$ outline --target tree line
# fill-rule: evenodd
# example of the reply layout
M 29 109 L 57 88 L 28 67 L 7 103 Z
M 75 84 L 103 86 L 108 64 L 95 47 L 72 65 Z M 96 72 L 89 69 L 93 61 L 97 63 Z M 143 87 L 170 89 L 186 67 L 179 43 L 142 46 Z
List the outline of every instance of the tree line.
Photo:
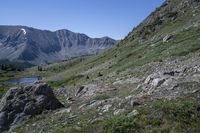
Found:
M 13 64 L 0 64 L 0 69 L 4 71 L 24 71 L 24 68 L 18 66 Z

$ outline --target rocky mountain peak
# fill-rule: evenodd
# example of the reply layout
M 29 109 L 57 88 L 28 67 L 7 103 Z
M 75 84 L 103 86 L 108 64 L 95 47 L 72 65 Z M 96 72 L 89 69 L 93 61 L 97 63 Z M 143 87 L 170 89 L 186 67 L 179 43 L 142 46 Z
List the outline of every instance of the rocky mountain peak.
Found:
M 0 54 L 0 63 L 20 63 L 24 66 L 28 66 L 43 65 L 76 57 L 96 54 L 107 48 L 110 48 L 116 44 L 115 40 L 108 37 L 100 38 L 91 38 L 84 34 L 76 33 L 70 31 L 65 29 L 53 32 L 46 30 L 41 30 L 23 26 L 0 26 L 0 51 L 2 51 Z

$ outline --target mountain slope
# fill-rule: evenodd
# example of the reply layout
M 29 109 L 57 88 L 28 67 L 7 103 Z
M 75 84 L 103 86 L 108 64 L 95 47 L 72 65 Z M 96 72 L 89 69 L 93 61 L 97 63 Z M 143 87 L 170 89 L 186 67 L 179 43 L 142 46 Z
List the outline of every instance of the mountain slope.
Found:
M 194 133 L 199 132 L 200 118 L 200 57 L 200 22 L 200 0 L 167 0 L 163 5 L 154 12 L 129 34 L 124 40 L 120 41 L 117 45 L 94 57 L 84 57 L 60 63 L 53 64 L 43 67 L 45 75 L 36 68 L 27 69 L 28 73 L 34 72 L 45 77 L 47 82 L 52 85 L 55 89 L 56 96 L 64 103 L 66 109 L 60 110 L 37 116 L 27 121 L 13 130 L 17 132 L 27 132 L 31 130 L 34 132 L 67 132 L 76 133 L 80 132 L 93 133 L 113 133 L 120 132 L 124 133 L 137 132 L 164 132 L 168 133 L 173 132 L 189 132 Z M 168 14 L 168 9 L 173 9 L 176 13 L 175 18 L 170 15 L 165 15 L 161 18 L 162 22 L 156 23 L 163 14 Z
M 66 30 L 59 30 L 54 32 L 48 31 L 44 31 L 32 28 L 21 26 L 0 26 L 0 62 L 16 62 L 29 65 L 44 65 L 46 64 L 64 60 L 74 57 L 77 57 L 87 55 L 91 55 L 96 54 L 103 50 L 103 49 L 110 48 L 117 42 L 112 39 L 107 37 L 101 38 L 90 38 L 84 34 L 74 33 L 70 31 Z
M 97 56 L 89 58 L 82 62 L 74 64 L 71 68 L 69 66 L 67 71 L 59 73 L 59 76 L 69 74 L 68 76 L 70 77 L 70 73 L 74 73 L 73 72 L 92 76 L 90 77 L 94 77 L 100 72 L 105 75 L 109 75 L 111 73 L 117 73 L 121 72 L 153 62 L 157 62 L 171 58 L 177 58 L 194 52 L 198 52 L 199 48 L 200 48 L 199 41 L 200 9 L 199 2 L 198 0 L 177 0 L 173 1 L 167 0 L 164 4 L 155 11 L 137 27 L 133 31 L 129 33 L 127 37 L 121 41 L 114 47 L 105 51 Z M 172 9 L 178 13 L 175 20 L 170 17 L 166 17 L 162 18 L 162 24 L 157 25 L 148 23 L 153 22 L 160 18 L 158 14 L 167 14 L 167 9 Z M 152 25 L 153 31 L 149 31 L 149 35 L 138 34 L 143 33 L 141 29 L 145 29 L 145 27 L 150 27 L 146 25 Z M 163 38 L 169 35 L 173 36 L 171 40 L 163 42 Z M 184 6 L 186 2 L 190 4 L 188 6 Z M 64 78 L 61 82 L 65 83 Z M 50 77 L 49 79 L 54 79 L 54 77 Z M 81 82 L 88 81 L 86 80 L 82 81 L 81 78 Z M 181 7 L 181 10 L 178 9 Z M 165 15 L 163 16 L 169 16 Z
M 166 0 L 163 4 L 152 13 L 138 26 L 132 30 L 126 38 L 130 40 L 131 41 L 137 41 L 141 42 L 142 40 L 149 39 L 156 39 L 158 38 L 167 32 L 177 32 L 192 25 L 197 25 L 200 23 L 199 18 L 200 18 L 198 13 L 199 9 L 198 8 L 199 0 L 176 0 L 172 2 L 172 0 Z

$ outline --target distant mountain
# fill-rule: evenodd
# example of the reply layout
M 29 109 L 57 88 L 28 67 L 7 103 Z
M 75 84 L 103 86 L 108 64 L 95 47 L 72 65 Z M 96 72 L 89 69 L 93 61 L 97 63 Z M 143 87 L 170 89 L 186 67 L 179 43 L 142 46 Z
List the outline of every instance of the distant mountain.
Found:
M 116 44 L 115 40 L 108 37 L 98 38 L 91 38 L 84 34 L 76 33 L 64 29 L 53 32 L 45 30 L 41 30 L 23 26 L 0 26 L 0 63 L 17 63 L 22 64 L 27 67 L 30 66 L 43 65 L 76 57 L 88 55 L 93 55 L 98 53 L 103 50 L 111 47 Z

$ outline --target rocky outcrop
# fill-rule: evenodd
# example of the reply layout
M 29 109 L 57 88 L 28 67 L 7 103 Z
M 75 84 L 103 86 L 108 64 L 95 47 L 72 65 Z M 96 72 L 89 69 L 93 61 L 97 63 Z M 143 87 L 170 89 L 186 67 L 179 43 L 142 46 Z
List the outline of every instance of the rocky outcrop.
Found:
M 0 132 L 2 132 L 9 129 L 10 126 L 18 123 L 32 116 L 34 116 L 42 113 L 43 111 L 48 110 L 55 110 L 55 109 L 64 107 L 64 105 L 58 101 L 58 100 L 54 95 L 53 90 L 45 83 L 36 83 L 33 85 L 31 85 L 23 87 L 12 88 L 8 90 L 8 91 L 2 99 L 0 105 Z
M 90 85 L 86 85 L 82 86 L 79 88 L 78 89 L 75 95 L 75 96 L 80 97 L 84 97 L 88 98 L 96 95 L 97 91 L 99 91 L 99 89 L 97 85 L 89 84 Z
M 148 76 L 144 82 L 144 83 L 139 85 L 141 90 L 140 96 L 148 95 L 152 97 L 150 98 L 165 98 L 169 99 L 178 97 L 180 95 L 184 94 L 193 93 L 199 91 L 200 82 L 200 78 L 198 75 L 192 74 L 197 72 L 195 71 L 198 70 L 198 67 L 194 66 L 196 67 L 191 67 L 173 70 L 169 71 L 159 72 L 154 73 Z
M 186 13 L 191 11 L 192 9 L 195 13 L 195 6 L 196 8 L 200 1 L 198 0 L 173 0 L 175 1 L 169 0 L 165 0 L 165 2 L 158 8 L 153 12 L 139 25 L 132 30 L 126 38 L 126 39 L 131 40 L 139 41 L 140 42 L 151 38 L 154 37 L 152 36 L 157 37 L 154 35 L 161 31 L 159 30 L 166 26 L 166 24 L 173 23 L 177 23 L 176 21 L 185 15 Z M 185 27 L 180 24 L 175 27 L 181 29 Z M 197 16 L 195 15 L 197 14 L 193 13 L 193 17 Z M 188 25 L 188 26 L 192 24 L 190 23 L 186 24 Z M 175 31 L 173 27 L 171 31 Z M 187 18 L 187 19 L 191 20 L 188 18 Z

